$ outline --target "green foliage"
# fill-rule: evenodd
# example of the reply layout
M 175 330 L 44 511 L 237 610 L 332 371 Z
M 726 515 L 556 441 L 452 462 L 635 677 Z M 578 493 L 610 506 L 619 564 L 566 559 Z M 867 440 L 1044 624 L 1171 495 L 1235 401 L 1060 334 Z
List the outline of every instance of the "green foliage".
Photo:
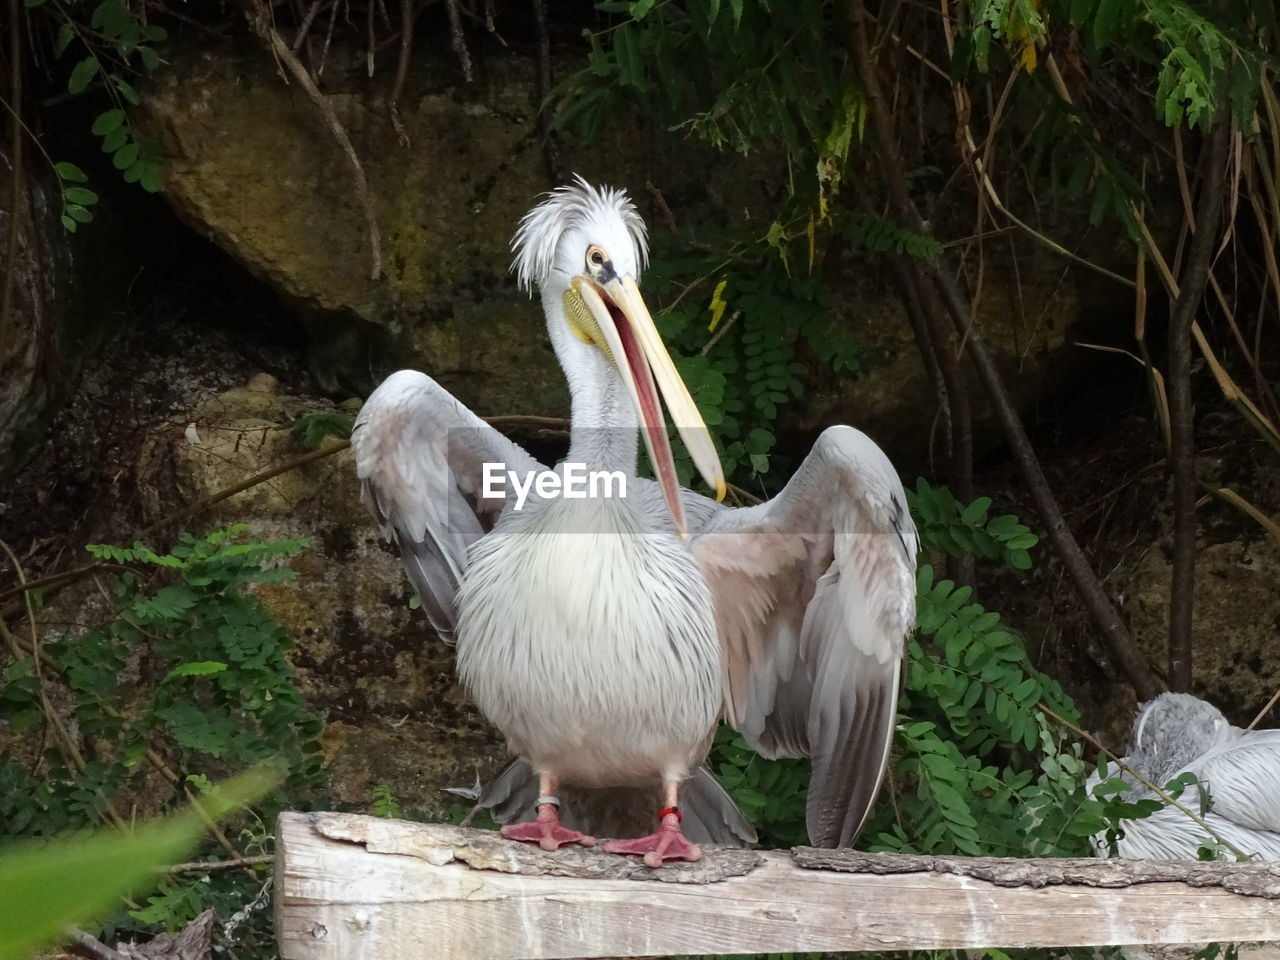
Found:
M 935 238 L 906 229 L 874 215 L 854 212 L 840 218 L 840 232 L 851 250 L 873 253 L 896 253 L 922 259 L 934 258 L 941 254 L 942 246 Z
M 1234 118 L 1244 127 L 1250 126 L 1267 67 L 1274 69 L 1274 61 L 1257 39 L 1275 31 L 1275 14 L 1254 18 L 1256 7 L 1227 4 L 1214 7 L 1177 0 L 1058 0 L 1050 10 L 1080 30 L 1096 55 L 1120 52 L 1159 63 L 1157 84 L 1153 100 L 1157 117 L 1167 126 L 1201 127 L 1213 119 L 1221 99 L 1220 80 L 1224 80 Z
M 111 797 L 128 788 L 148 747 L 175 752 L 184 770 L 203 764 L 212 771 L 250 764 L 283 766 L 293 787 L 315 782 L 319 771 L 315 738 L 321 722 L 306 709 L 283 654 L 291 642 L 283 630 L 243 586 L 293 578 L 293 571 L 270 564 L 304 547 L 306 541 L 243 542 L 243 526 L 197 538 L 184 534 L 170 553 L 160 555 L 139 542 L 128 548 L 97 544 L 88 549 L 98 558 L 129 566 L 110 589 L 120 611 L 114 619 L 78 638 L 48 642 L 44 647 L 74 699 L 77 727 L 108 749 L 78 774 L 58 764 L 39 780 L 29 779 L 15 762 L 0 763 L 0 783 L 9 787 L 0 799 L 0 835 L 49 834 L 94 823 Z M 6 667 L 0 692 L 0 716 L 23 728 L 40 717 L 31 661 L 25 658 Z M 146 576 L 146 569 L 173 571 L 162 582 Z M 128 675 L 142 669 L 142 687 Z M 117 708 L 122 702 L 132 702 L 129 712 Z M 136 660 L 145 648 L 145 664 Z
M 972 103 L 1000 102 L 992 124 L 1012 155 L 1027 158 L 1009 171 L 1014 182 L 1050 186 L 1053 201 L 1064 211 L 1088 210 L 1091 225 L 1114 219 L 1136 240 L 1135 205 L 1143 199 L 1142 172 L 1128 144 L 1134 110 L 1150 115 L 1155 127 L 1137 135 L 1158 136 L 1160 126 L 1202 129 L 1213 121 L 1225 96 L 1232 117 L 1247 137 L 1267 120 L 1258 110 L 1261 89 L 1275 83 L 1278 28 L 1275 5 L 1231 2 L 1211 6 L 1175 0 L 968 0 L 967 16 L 958 18 L 949 78 L 966 85 Z M 715 149 L 777 156 L 788 194 L 776 216 L 783 222 L 801 209 L 812 224 L 809 243 L 822 245 L 824 230 L 841 234 L 852 250 L 934 256 L 938 245 L 860 211 L 841 226 L 842 210 L 831 204 L 863 146 L 868 107 L 848 52 L 849 10 L 833 0 L 805 0 L 781 5 L 764 0 L 692 0 L 683 4 L 602 0 L 605 28 L 584 33 L 591 47 L 586 66 L 556 91 L 557 123 L 593 136 L 622 109 L 638 110 L 671 129 L 682 130 Z M 925 18 L 914 21 L 919 33 L 894 41 L 920 52 L 936 48 L 936 25 Z M 1066 86 L 1050 81 L 1038 61 L 1046 49 L 1071 65 Z M 903 87 L 899 113 L 928 112 Z M 1110 118 L 1094 116 L 1111 109 L 1125 132 L 1100 136 Z M 922 83 L 915 94 L 927 103 L 941 91 Z M 879 191 L 873 183 L 861 191 L 878 204 Z M 964 121 L 982 129 L 981 108 Z M 1111 93 L 1118 88 L 1128 92 L 1122 104 Z M 919 145 L 926 158 L 935 151 L 928 143 Z
M 983 496 L 968 505 L 961 504 L 946 486 L 932 486 L 923 478 L 918 478 L 916 490 L 907 490 L 908 504 L 915 519 L 922 546 L 927 549 L 939 549 L 952 556 L 971 554 L 986 560 L 997 561 L 1011 569 L 1023 571 L 1031 568 L 1030 549 L 1038 543 L 1038 538 L 1012 514 L 988 518 L 991 499 Z
M 839 154 L 858 133 L 860 96 L 827 43 L 826 29 L 833 15 L 827 4 L 811 2 L 779 4 L 761 0 L 694 0 L 688 4 L 610 2 L 596 4 L 602 12 L 623 15 L 608 30 L 583 32 L 591 47 L 587 68 L 564 84 L 558 94 L 564 104 L 556 123 L 579 126 L 588 136 L 598 132 L 621 98 L 665 122 L 678 117 L 677 124 L 710 144 L 746 153 L 766 144 L 779 144 L 797 156 L 808 154 L 814 144 L 827 145 L 832 154 Z
M 32 13 L 49 19 L 53 26 L 52 57 L 71 64 L 66 75 L 66 92 L 75 97 L 92 91 L 101 94 L 109 106 L 96 115 L 90 131 L 101 140 L 101 147 L 125 180 L 153 193 L 162 189 L 163 156 L 157 144 L 137 133 L 128 120 L 127 108 L 140 105 L 140 96 L 134 84 L 140 73 L 150 74 L 163 64 L 157 48 L 167 40 L 167 31 L 157 24 L 149 23 L 122 0 L 24 0 Z M 75 163 L 50 161 L 60 183 L 62 198 L 61 224 L 69 233 L 93 219 L 92 207 L 98 202 L 98 195 L 86 186 L 89 177 Z
M 78 224 L 91 222 L 93 215 L 89 208 L 98 202 L 98 195 L 83 185 L 88 182 L 88 177 L 80 168 L 73 164 L 65 162 L 54 163 L 54 170 L 59 182 L 63 207 L 60 219 L 64 228 L 70 232 L 75 232 Z
M 156 867 L 176 861 L 194 845 L 204 829 L 204 821 L 194 810 L 131 830 L 84 833 L 52 841 L 14 843 L 0 851 L 0 901 L 16 909 L 0 910 L 0 960 L 21 960 L 31 955 L 34 949 L 57 938 L 68 924 L 86 922 L 112 908 L 120 898 L 136 888 L 153 884 Z M 219 790 L 217 799 L 204 802 L 205 814 L 214 817 L 222 816 L 268 792 L 275 776 L 259 771 L 242 776 Z
M 655 317 L 680 373 L 719 444 L 726 475 L 744 484 L 776 470 L 770 455 L 775 443 L 775 428 L 781 408 L 804 395 L 802 356 L 807 352 L 839 376 L 854 376 L 859 365 L 856 342 L 838 317 L 828 288 L 817 277 L 793 275 L 761 242 L 729 264 L 718 253 L 691 257 L 657 257 L 645 277 L 649 297 L 670 304 Z M 676 443 L 677 470 L 683 483 L 692 483 L 695 471 L 682 446 Z M 674 238 L 657 236 L 657 244 L 675 244 Z
M 900 711 L 909 721 L 899 727 L 899 754 L 888 781 L 895 802 L 882 806 L 869 830 L 874 848 L 906 852 L 1027 856 L 1084 855 L 1089 852 L 1087 838 L 1103 826 L 1100 804 L 1084 796 L 1082 743 L 1068 740 L 1037 707 L 1041 703 L 1074 723 L 1076 709 L 1057 683 L 1031 666 L 1021 639 L 1000 626 L 998 615 L 971 601 L 971 589 L 935 579 L 931 565 L 920 567 L 917 595 L 917 633 L 908 643 L 906 684 Z
M 809 761 L 793 759 L 765 760 L 753 752 L 739 733 L 722 724 L 718 729 L 710 757 L 711 767 L 726 789 L 730 792 L 757 829 L 761 845 L 767 848 L 783 848 L 807 843 L 805 831 L 805 802 L 810 773 Z
M 320 783 L 319 718 L 306 707 L 285 657 L 291 639 L 247 588 L 291 579 L 296 575 L 280 563 L 307 545 L 305 540 L 269 542 L 247 538 L 242 524 L 198 538 L 184 533 L 166 554 L 136 541 L 132 546 L 94 545 L 87 548 L 94 558 L 123 568 L 105 590 L 117 610 L 111 619 L 79 636 L 49 636 L 42 645 L 48 659 L 43 684 L 57 683 L 70 700 L 71 718 L 86 743 L 82 768 L 50 746 L 31 771 L 13 759 L 0 758 L 0 837 L 50 836 L 91 826 L 107 818 L 108 807 L 143 796 L 170 803 L 197 793 L 205 805 L 222 806 L 227 796 L 211 780 L 248 765 L 276 769 L 288 790 L 306 789 Z M 156 922 L 177 930 L 206 907 L 217 906 L 224 916 L 241 909 L 258 889 L 240 870 L 166 883 L 139 909 L 112 922 L 128 930 Z M 0 719 L 21 730 L 41 723 L 42 714 L 33 661 L 24 658 L 6 665 L 0 675 Z M 266 852 L 269 832 L 262 817 L 251 811 L 242 814 L 240 845 L 248 852 Z M 167 794 L 156 795 L 155 772 L 160 764 L 172 769 L 180 779 Z M 279 795 L 268 799 L 270 809 L 278 809 Z
M 396 819 L 401 818 L 402 814 L 400 804 L 391 787 L 387 781 L 383 780 L 374 785 L 372 796 L 372 802 L 374 814 L 379 817 Z
M 316 449 L 327 437 L 349 438 L 354 425 L 355 417 L 350 413 L 337 410 L 316 412 L 297 417 L 290 426 L 290 434 L 295 442 L 307 449 Z

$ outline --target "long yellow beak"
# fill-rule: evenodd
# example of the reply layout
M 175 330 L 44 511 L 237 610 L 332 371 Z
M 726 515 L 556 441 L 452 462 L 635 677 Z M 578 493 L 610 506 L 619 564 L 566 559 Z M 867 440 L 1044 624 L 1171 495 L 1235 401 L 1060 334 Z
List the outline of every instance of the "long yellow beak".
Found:
M 606 351 L 621 374 L 640 419 L 642 435 L 664 497 L 682 537 L 687 535 L 679 487 L 659 399 L 659 392 L 680 437 L 702 477 L 715 491 L 717 500 L 723 500 L 726 490 L 722 466 L 709 432 L 689 392 L 675 368 L 634 280 L 629 275 L 600 284 L 587 277 L 574 277 L 571 290 L 566 293 L 566 309 L 571 322 Z

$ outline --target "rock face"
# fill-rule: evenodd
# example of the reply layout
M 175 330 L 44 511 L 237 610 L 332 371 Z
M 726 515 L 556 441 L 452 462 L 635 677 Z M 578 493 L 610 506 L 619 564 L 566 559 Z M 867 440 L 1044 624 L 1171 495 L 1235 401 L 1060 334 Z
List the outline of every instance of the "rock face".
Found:
M 383 275 L 372 280 L 369 237 L 345 158 L 311 102 L 294 86 L 286 85 L 258 45 L 175 57 L 148 99 L 151 119 L 171 157 L 164 194 L 183 218 L 275 288 L 307 327 L 312 368 L 325 388 L 364 394 L 391 370 L 406 366 L 423 369 L 480 414 L 566 414 L 567 394 L 549 347 L 537 303 L 518 293 L 508 271 L 508 242 L 521 215 L 550 184 L 537 132 L 535 64 L 511 50 L 480 65 L 474 84 L 451 75 L 452 54 L 426 50 L 416 57 L 400 104 L 409 147 L 402 145 L 382 104 L 361 91 L 326 94 L 365 166 L 381 235 Z M 837 281 L 836 308 L 863 346 L 864 371 L 860 379 L 818 378 L 804 409 L 787 409 L 778 435 L 794 434 L 802 449 L 820 428 L 836 421 L 858 424 L 914 465 L 926 462 L 935 421 L 933 396 L 893 289 L 853 270 Z M 600 143 L 564 145 L 565 165 L 592 179 L 627 185 L 651 225 L 661 226 L 673 211 L 680 227 L 732 223 L 754 229 L 773 217 L 778 203 L 768 158 L 712 155 L 694 143 L 622 115 Z M 1071 369 L 1068 332 L 1083 309 L 1074 278 L 1058 260 L 1033 248 L 1014 265 L 988 254 L 979 323 L 1020 399 L 1027 402 L 1061 382 Z M 980 439 L 993 436 L 981 395 L 973 390 Z M 646 184 L 659 184 L 666 201 L 659 205 Z M 579 66 L 566 60 L 561 76 Z
M 860 427 L 888 450 L 901 473 L 934 472 L 946 462 L 945 429 L 935 403 L 934 390 L 919 356 L 914 337 L 900 300 L 886 278 L 884 284 L 874 286 L 861 282 L 837 289 L 835 309 L 843 324 L 856 331 L 863 365 L 856 380 L 840 380 L 827 373 L 812 384 L 803 409 L 795 412 L 793 422 L 806 439 L 832 423 L 846 422 Z M 1085 299 L 1059 260 L 1035 250 L 1022 254 L 1016 263 L 1007 255 L 991 254 L 987 267 L 990 276 L 983 289 L 974 323 L 1001 369 L 1015 404 L 1025 409 L 1086 370 L 1093 357 L 1071 344 L 1069 335 L 1084 319 Z M 999 444 L 1002 435 L 983 389 L 965 362 L 964 369 L 972 411 L 976 452 Z M 1102 309 L 1116 309 L 1113 300 Z
M 171 156 L 165 195 L 185 219 L 274 286 L 308 326 L 314 371 L 326 388 L 363 391 L 397 366 L 417 364 L 481 413 L 563 412 L 567 400 L 536 303 L 518 292 L 508 273 L 508 242 L 515 225 L 548 183 L 536 135 L 533 62 L 510 56 L 496 60 L 475 85 L 419 84 L 400 113 L 412 146 L 403 147 L 384 112 L 357 94 L 333 94 L 328 99 L 351 137 L 368 178 L 381 238 L 382 275 L 372 279 L 369 237 L 346 160 L 309 100 L 284 83 L 255 45 L 229 54 L 179 58 L 149 99 L 149 108 Z M 595 162 L 581 156 L 575 169 L 643 184 L 634 150 L 604 147 Z
M 217 505 L 207 525 L 248 522 L 253 534 L 270 539 L 309 537 L 312 545 L 290 560 L 299 577 L 289 582 L 259 585 L 259 597 L 296 641 L 291 656 L 300 686 L 312 707 L 327 717 L 321 740 L 329 766 L 328 787 L 331 799 L 347 807 L 368 809 L 374 784 L 385 780 L 406 810 L 435 820 L 444 817 L 451 801 L 443 787 L 472 785 L 479 769 L 487 775 L 506 752 L 501 740 L 469 704 L 454 678 L 452 650 L 435 637 L 421 612 L 409 610 L 409 592 L 398 557 L 385 543 L 359 499 L 352 454 L 348 449 L 271 479 Z M 332 407 L 275 394 L 271 377 L 258 377 L 247 387 L 228 391 L 151 436 L 147 453 L 153 471 L 173 477 L 180 501 L 191 502 L 303 453 L 288 430 L 295 417 Z
M 1215 704 L 1237 725 L 1246 726 L 1280 686 L 1280 665 L 1275 658 L 1276 628 L 1280 621 L 1280 595 L 1275 588 L 1280 579 L 1280 548 L 1269 541 L 1220 543 L 1203 547 L 1197 554 L 1193 621 L 1194 679 L 1193 692 Z M 1167 656 L 1168 616 L 1171 566 L 1158 548 L 1149 551 L 1130 582 L 1131 629 L 1153 663 L 1163 664 Z

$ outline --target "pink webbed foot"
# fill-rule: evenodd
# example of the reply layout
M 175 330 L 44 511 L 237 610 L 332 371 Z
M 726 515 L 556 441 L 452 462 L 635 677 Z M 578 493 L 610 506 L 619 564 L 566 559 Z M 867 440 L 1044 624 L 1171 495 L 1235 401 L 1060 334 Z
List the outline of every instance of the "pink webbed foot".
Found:
M 604 848 L 607 852 L 631 855 L 643 855 L 643 862 L 650 868 L 660 867 L 664 862 L 681 860 L 691 862 L 700 860 L 702 853 L 699 847 L 688 840 L 680 830 L 680 814 L 669 807 L 661 816 L 661 825 L 656 832 L 648 836 L 632 840 L 612 840 L 605 843 Z
M 506 839 L 538 844 L 543 850 L 554 852 L 562 845 L 577 843 L 585 847 L 592 847 L 597 843 L 594 837 L 563 827 L 560 822 L 557 807 L 553 804 L 548 803 L 539 805 L 537 817 L 534 821 L 522 824 L 501 827 L 500 835 Z

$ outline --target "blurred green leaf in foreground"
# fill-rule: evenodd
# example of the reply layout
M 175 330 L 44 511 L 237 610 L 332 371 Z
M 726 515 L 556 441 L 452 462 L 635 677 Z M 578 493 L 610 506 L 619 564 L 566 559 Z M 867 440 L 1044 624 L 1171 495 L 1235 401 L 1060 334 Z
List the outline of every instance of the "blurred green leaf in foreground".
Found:
M 69 924 L 86 921 L 111 909 L 131 888 L 154 883 L 156 868 L 181 859 L 196 843 L 205 829 L 205 820 L 221 817 L 267 793 L 279 779 L 272 771 L 259 769 L 247 773 L 201 797 L 201 810 L 191 809 L 170 818 L 148 823 L 131 832 L 100 830 L 49 841 L 13 843 L 0 851 L 0 925 L 0 960 L 25 960 L 36 948 L 56 940 Z

